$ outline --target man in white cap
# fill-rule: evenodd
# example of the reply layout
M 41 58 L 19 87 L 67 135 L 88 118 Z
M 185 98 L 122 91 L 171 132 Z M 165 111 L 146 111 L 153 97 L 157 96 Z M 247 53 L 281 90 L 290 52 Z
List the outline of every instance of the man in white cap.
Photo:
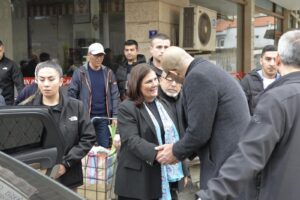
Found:
M 97 138 L 97 144 L 106 148 L 110 147 L 110 135 L 108 127 L 109 122 L 108 118 L 113 118 L 112 123 L 114 125 L 116 125 L 117 110 L 119 102 L 119 93 L 116 80 L 112 70 L 102 64 L 105 54 L 103 46 L 99 43 L 94 43 L 89 46 L 87 57 L 89 61 L 79 68 L 73 73 L 72 80 L 69 86 L 68 91 L 69 95 L 75 98 L 82 100 L 84 106 L 90 113 L 91 119 L 95 117 L 101 118 L 94 121 Z

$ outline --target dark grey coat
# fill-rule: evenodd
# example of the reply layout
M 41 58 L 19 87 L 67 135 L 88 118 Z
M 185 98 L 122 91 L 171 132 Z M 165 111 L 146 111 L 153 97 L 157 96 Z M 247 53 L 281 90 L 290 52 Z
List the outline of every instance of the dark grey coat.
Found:
M 247 128 L 245 136 L 241 141 L 238 149 L 226 162 L 220 171 L 220 176 L 208 182 L 209 191 L 200 191 L 200 197 L 204 200 L 225 200 L 233 199 L 240 191 L 242 186 L 258 173 L 261 173 L 261 187 L 259 193 L 254 197 L 245 198 L 250 200 L 254 199 L 263 200 L 298 200 L 300 197 L 299 183 L 300 185 L 300 159 L 299 155 L 300 137 L 299 131 L 300 129 L 300 114 L 299 110 L 300 94 L 300 72 L 294 72 L 283 77 L 270 85 L 262 94 L 258 103 L 250 124 Z
M 211 178 L 216 177 L 221 166 L 224 162 L 233 152 L 237 148 L 237 144 L 243 131 L 250 121 L 250 116 L 245 96 L 238 82 L 225 71 L 219 67 L 201 58 L 197 58 L 192 62 L 188 68 L 183 86 L 183 101 L 186 123 L 186 131 L 183 138 L 173 146 L 173 153 L 180 161 L 196 153 L 199 157 L 201 162 L 200 185 L 202 189 L 207 188 L 207 181 Z
M 158 199 L 161 195 L 161 165 L 155 160 L 157 152 L 154 148 L 159 145 L 155 131 L 155 127 L 144 105 L 140 107 L 135 106 L 134 102 L 129 100 L 124 100 L 120 105 L 118 113 L 118 127 L 121 138 L 122 145 L 118 155 L 118 164 L 116 172 L 115 193 L 121 196 L 129 197 L 143 200 Z M 172 120 L 175 121 L 175 117 L 166 107 L 162 101 L 161 103 L 163 104 Z

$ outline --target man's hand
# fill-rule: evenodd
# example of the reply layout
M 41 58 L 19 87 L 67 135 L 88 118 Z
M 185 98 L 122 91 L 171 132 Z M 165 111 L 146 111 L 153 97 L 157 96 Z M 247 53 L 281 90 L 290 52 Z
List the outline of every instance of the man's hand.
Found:
M 173 154 L 172 150 L 173 146 L 173 144 L 166 144 L 159 146 L 155 147 L 155 150 L 159 150 L 158 151 L 156 158 L 157 161 L 162 164 L 174 164 L 178 162 L 176 158 Z
M 115 149 L 119 149 L 121 146 L 121 141 L 119 133 L 118 135 L 117 133 L 113 139 L 113 145 L 117 148 Z
M 115 119 L 113 119 L 111 125 L 113 126 L 117 126 L 117 120 Z
M 60 177 L 61 176 L 66 173 L 66 169 L 64 165 L 60 164 L 59 163 L 59 168 L 55 177 L 54 178 L 56 179 Z

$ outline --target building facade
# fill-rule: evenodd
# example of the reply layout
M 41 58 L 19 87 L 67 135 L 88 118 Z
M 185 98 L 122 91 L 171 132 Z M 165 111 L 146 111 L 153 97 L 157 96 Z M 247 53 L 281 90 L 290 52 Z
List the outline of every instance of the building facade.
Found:
M 144 0 L 8 0 L 0 1 L 0 39 L 4 42 L 6 49 L 6 55 L 19 63 L 22 60 L 28 60 L 32 54 L 49 53 L 52 58 L 56 58 L 64 68 L 66 74 L 71 66 L 77 66 L 84 62 L 89 44 L 96 41 L 102 43 L 105 48 L 110 48 L 117 63 L 122 59 L 123 44 L 126 39 L 134 39 L 138 41 L 140 52 L 148 58 L 150 57 L 149 51 L 150 37 L 159 32 L 169 35 L 173 45 L 182 46 L 183 33 L 193 30 L 193 35 L 201 40 L 209 40 L 213 45 L 213 50 L 204 47 L 188 49 L 193 55 L 204 57 L 218 64 L 229 72 L 238 76 L 249 71 L 257 65 L 257 59 L 263 46 L 267 44 L 277 44 L 278 40 L 282 33 L 293 28 L 299 28 L 300 23 L 299 12 L 289 5 L 280 5 L 273 0 Z M 205 12 L 208 8 L 215 16 L 211 27 L 205 26 L 205 19 L 198 20 L 197 16 L 190 15 L 195 21 L 188 26 L 182 26 L 186 23 L 190 20 L 183 21 L 187 15 L 183 7 L 196 7 Z M 198 43 L 197 38 L 187 38 L 192 43 Z M 286 2 L 293 2 L 293 0 L 287 0 Z M 212 22 L 209 15 L 208 21 Z

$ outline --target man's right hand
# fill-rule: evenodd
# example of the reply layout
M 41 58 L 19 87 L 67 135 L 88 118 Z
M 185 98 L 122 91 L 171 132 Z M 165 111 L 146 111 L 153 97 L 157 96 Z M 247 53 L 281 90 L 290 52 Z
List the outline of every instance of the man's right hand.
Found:
M 117 133 L 113 139 L 113 144 L 117 150 L 118 149 L 121 147 L 121 141 L 119 133 L 118 135 Z

